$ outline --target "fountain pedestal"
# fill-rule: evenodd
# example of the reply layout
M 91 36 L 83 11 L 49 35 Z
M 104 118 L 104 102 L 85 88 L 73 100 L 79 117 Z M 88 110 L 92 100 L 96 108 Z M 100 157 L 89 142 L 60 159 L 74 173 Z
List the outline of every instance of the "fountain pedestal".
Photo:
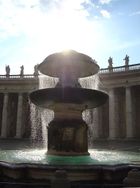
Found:
M 49 124 L 48 129 L 48 149 L 47 154 L 52 155 L 72 156 L 83 155 L 89 155 L 88 151 L 87 134 L 87 126 L 86 124 L 81 118 L 77 119 L 70 119 L 62 118 L 64 119 L 58 118 L 59 119 L 56 118 Z

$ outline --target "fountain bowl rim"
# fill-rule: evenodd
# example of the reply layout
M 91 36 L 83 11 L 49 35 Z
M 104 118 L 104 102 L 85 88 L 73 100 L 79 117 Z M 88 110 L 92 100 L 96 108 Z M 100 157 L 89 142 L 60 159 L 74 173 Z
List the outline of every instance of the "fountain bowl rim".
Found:
M 66 72 L 72 70 L 71 72 L 74 72 L 75 76 L 77 76 L 77 78 L 81 78 L 90 76 L 95 74 L 98 73 L 98 72 L 100 68 L 96 61 L 94 60 L 89 56 L 79 52 L 72 50 L 70 50 L 68 54 L 65 54 L 63 51 L 61 52 L 54 53 L 48 56 L 38 65 L 38 69 L 42 74 L 47 75 L 53 77 L 61 77 L 65 70 Z M 67 67 L 68 66 L 70 67 Z
M 74 108 L 72 109 L 83 111 L 83 110 L 95 108 L 99 106 L 104 104 L 107 100 L 108 98 L 108 94 L 105 92 L 98 90 L 89 89 L 83 88 L 75 88 L 67 87 L 65 88 L 48 88 L 36 90 L 30 93 L 29 97 L 30 97 L 31 102 L 38 106 L 43 108 L 47 108 L 53 110 L 57 108 L 58 109 L 63 107 Z

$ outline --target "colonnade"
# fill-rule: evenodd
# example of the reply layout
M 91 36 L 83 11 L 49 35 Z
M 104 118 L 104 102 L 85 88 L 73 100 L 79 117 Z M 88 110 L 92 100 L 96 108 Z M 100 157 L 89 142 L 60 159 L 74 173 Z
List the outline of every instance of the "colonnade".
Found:
M 16 123 L 15 128 L 16 126 L 15 134 L 15 138 L 22 138 L 23 132 L 24 132 L 23 128 L 24 130 L 23 119 L 23 93 L 18 93 L 17 106 L 15 107 L 16 111 L 15 109 L 16 117 Z M 4 93 L 3 100 L 2 118 L 1 123 L 1 133 L 0 137 L 3 138 L 7 138 L 8 134 L 8 122 L 10 117 L 8 116 L 9 100 L 9 95 L 11 94 L 7 93 Z
M 125 87 L 125 115 L 124 113 L 125 119 L 125 138 L 127 139 L 131 139 L 135 137 L 134 132 L 134 128 L 132 118 L 132 100 L 131 87 Z M 118 128 L 116 112 L 115 103 L 115 93 L 113 87 L 109 92 L 109 138 L 111 139 L 115 139 L 119 136 L 117 134 L 118 132 Z M 121 132 L 122 130 L 120 129 L 119 131 Z
M 134 124 L 135 124 L 134 117 L 134 105 L 132 101 L 133 96 L 132 95 L 132 88 L 131 87 L 127 87 L 123 88 L 124 101 L 121 99 L 120 101 L 116 100 L 116 89 L 112 88 L 108 90 L 109 98 L 108 104 L 104 107 L 95 108 L 93 118 L 94 120 L 94 124 L 93 128 L 94 136 L 93 134 L 94 139 L 98 139 L 102 137 L 103 135 L 103 138 L 110 139 L 114 140 L 119 138 L 127 139 L 131 139 L 135 138 L 136 127 Z M 16 102 L 15 112 L 16 114 L 15 116 L 16 120 L 14 120 L 14 136 L 12 137 L 18 138 L 22 138 L 25 131 L 29 130 L 25 130 L 27 126 L 25 127 L 26 122 L 22 119 L 26 119 L 28 118 L 26 117 L 31 115 L 24 109 L 25 103 L 28 103 L 28 100 L 24 100 L 24 93 L 17 93 Z M 3 93 L 3 103 L 1 111 L 1 129 L 0 138 L 7 138 L 8 136 L 9 128 L 9 124 L 8 122 L 10 117 L 9 116 L 9 101 L 10 93 Z M 123 111 L 123 114 L 119 114 L 122 116 L 123 120 L 121 123 L 118 121 L 119 117 L 118 109 L 115 107 L 119 105 L 119 103 L 123 103 L 124 107 L 122 111 Z M 123 134 L 120 138 L 121 133 L 122 132 L 123 132 Z M 138 125 L 137 125 L 138 128 L 140 126 Z
M 107 139 L 113 140 L 121 138 L 126 139 L 135 139 L 136 137 L 135 133 L 136 131 L 134 116 L 134 106 L 132 100 L 132 88 L 130 87 L 125 87 L 124 90 L 124 95 L 125 101 L 117 101 L 116 97 L 115 88 L 110 88 L 108 91 L 109 96 L 108 107 L 108 121 L 107 123 L 102 120 L 101 113 L 107 113 L 104 111 L 101 112 L 101 108 L 100 107 L 96 109 L 95 108 L 94 117 L 95 123 L 93 123 L 94 125 L 94 131 L 93 135 L 95 139 L 97 139 L 101 138 L 101 132 L 103 131 L 103 127 L 105 127 L 104 129 L 106 133 L 105 136 L 106 140 Z M 123 114 L 119 114 L 117 107 L 119 104 L 120 103 L 124 103 L 124 112 Z M 119 124 L 118 117 L 119 119 L 121 115 L 123 117 L 125 122 L 121 123 L 124 125 L 117 125 Z M 119 135 L 123 134 L 121 133 L 124 132 L 122 137 Z

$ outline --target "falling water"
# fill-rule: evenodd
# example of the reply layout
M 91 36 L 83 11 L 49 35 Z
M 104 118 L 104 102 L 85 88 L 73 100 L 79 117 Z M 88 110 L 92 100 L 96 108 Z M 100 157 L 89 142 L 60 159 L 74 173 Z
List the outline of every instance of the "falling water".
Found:
M 40 127 L 41 123 L 40 109 L 36 107 L 32 102 L 30 105 L 31 113 L 30 112 L 31 125 L 31 137 L 33 145 L 33 146 L 37 146 L 42 140 L 42 135 Z
M 56 85 L 58 81 L 58 78 L 50 77 L 51 76 L 40 75 L 39 78 L 39 89 L 48 88 L 54 88 Z
M 31 134 L 33 143 L 37 144 L 38 143 L 42 142 L 44 147 L 46 148 L 47 146 L 47 126 L 54 116 L 54 114 L 52 110 L 40 108 L 36 106 L 33 104 L 31 104 L 31 116 L 32 128 L 32 132 Z M 95 129 L 98 123 L 97 121 L 96 114 L 97 109 L 87 109 L 89 110 L 85 110 L 82 115 L 84 120 L 85 120 L 88 125 L 89 129 L 89 131 L 88 138 L 89 136 L 88 142 L 90 147 L 92 147 L 93 137 L 94 134 L 96 138 L 96 136 Z M 101 85 L 102 84 L 100 80 L 99 74 L 96 74 L 96 75 L 84 78 L 80 78 L 79 81 L 80 83 L 83 88 L 92 89 L 99 89 L 99 88 Z M 48 88 L 54 88 L 56 85 L 58 81 L 58 79 L 47 76 L 42 75 L 40 76 L 39 77 L 39 89 Z M 41 126 L 41 130 L 40 128 Z
M 98 89 L 100 84 L 102 83 L 100 83 L 99 74 L 98 74 L 84 78 L 80 78 L 79 81 L 81 85 L 83 88 L 92 89 Z
M 43 147 L 47 148 L 47 127 L 50 122 L 54 117 L 54 114 L 52 110 L 41 108 L 33 104 L 29 105 L 31 106 L 31 136 L 33 144 L 33 145 L 37 145 L 42 142 Z M 58 79 L 57 78 L 53 78 L 48 76 L 40 75 L 39 78 L 39 89 L 50 88 L 54 88 L 56 85 L 58 81 Z
M 89 147 L 92 147 L 93 140 L 96 136 L 96 132 L 95 131 L 97 128 L 98 123 L 97 120 L 98 122 L 97 114 L 97 110 L 96 108 L 94 109 L 88 109 L 83 112 L 82 116 L 85 121 L 88 125 L 89 130 L 88 133 L 88 141 Z M 79 79 L 79 81 L 81 85 L 83 88 L 99 90 L 99 89 L 102 84 L 102 82 L 101 82 L 99 74 L 94 75 L 89 77 Z

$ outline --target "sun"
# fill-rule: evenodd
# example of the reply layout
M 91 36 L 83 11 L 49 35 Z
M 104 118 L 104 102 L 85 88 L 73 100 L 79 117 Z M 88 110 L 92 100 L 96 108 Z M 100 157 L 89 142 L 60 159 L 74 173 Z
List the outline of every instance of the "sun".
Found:
M 53 52 L 54 51 L 61 51 L 69 49 L 72 49 L 77 51 L 81 51 L 87 53 L 87 50 L 95 47 L 95 44 L 98 45 L 97 39 L 98 41 L 100 38 L 99 24 L 95 21 L 88 20 L 86 16 L 85 15 L 84 16 L 82 10 L 81 12 L 74 9 L 68 9 L 68 8 L 64 6 L 58 11 L 56 11 L 52 12 L 49 18 L 49 23 L 47 26 L 46 31 L 47 35 L 45 37 L 47 38 L 46 42 L 48 46 L 49 45 Z
M 85 10 L 81 9 L 77 9 L 73 7 L 72 3 L 68 6 L 64 6 L 54 9 L 56 10 L 51 10 L 45 15 L 43 14 L 39 20 L 37 27 L 35 27 L 33 31 L 32 29 L 31 36 L 33 36 L 34 34 L 33 41 L 33 45 L 35 40 L 35 46 L 33 46 L 35 56 L 32 57 L 36 57 L 34 61 L 38 61 L 38 62 L 42 60 L 42 57 L 46 58 L 46 55 L 52 54 L 58 52 L 64 51 L 68 51 L 69 49 L 74 50 L 81 53 L 86 54 L 96 59 L 96 58 L 99 54 L 100 57 L 100 50 L 99 50 L 103 45 L 104 42 L 105 44 L 104 30 L 100 23 L 96 20 L 92 19 L 88 19 L 84 12 Z M 68 3 L 73 2 L 74 1 L 68 1 L 70 2 Z M 106 44 L 105 47 L 106 49 Z

